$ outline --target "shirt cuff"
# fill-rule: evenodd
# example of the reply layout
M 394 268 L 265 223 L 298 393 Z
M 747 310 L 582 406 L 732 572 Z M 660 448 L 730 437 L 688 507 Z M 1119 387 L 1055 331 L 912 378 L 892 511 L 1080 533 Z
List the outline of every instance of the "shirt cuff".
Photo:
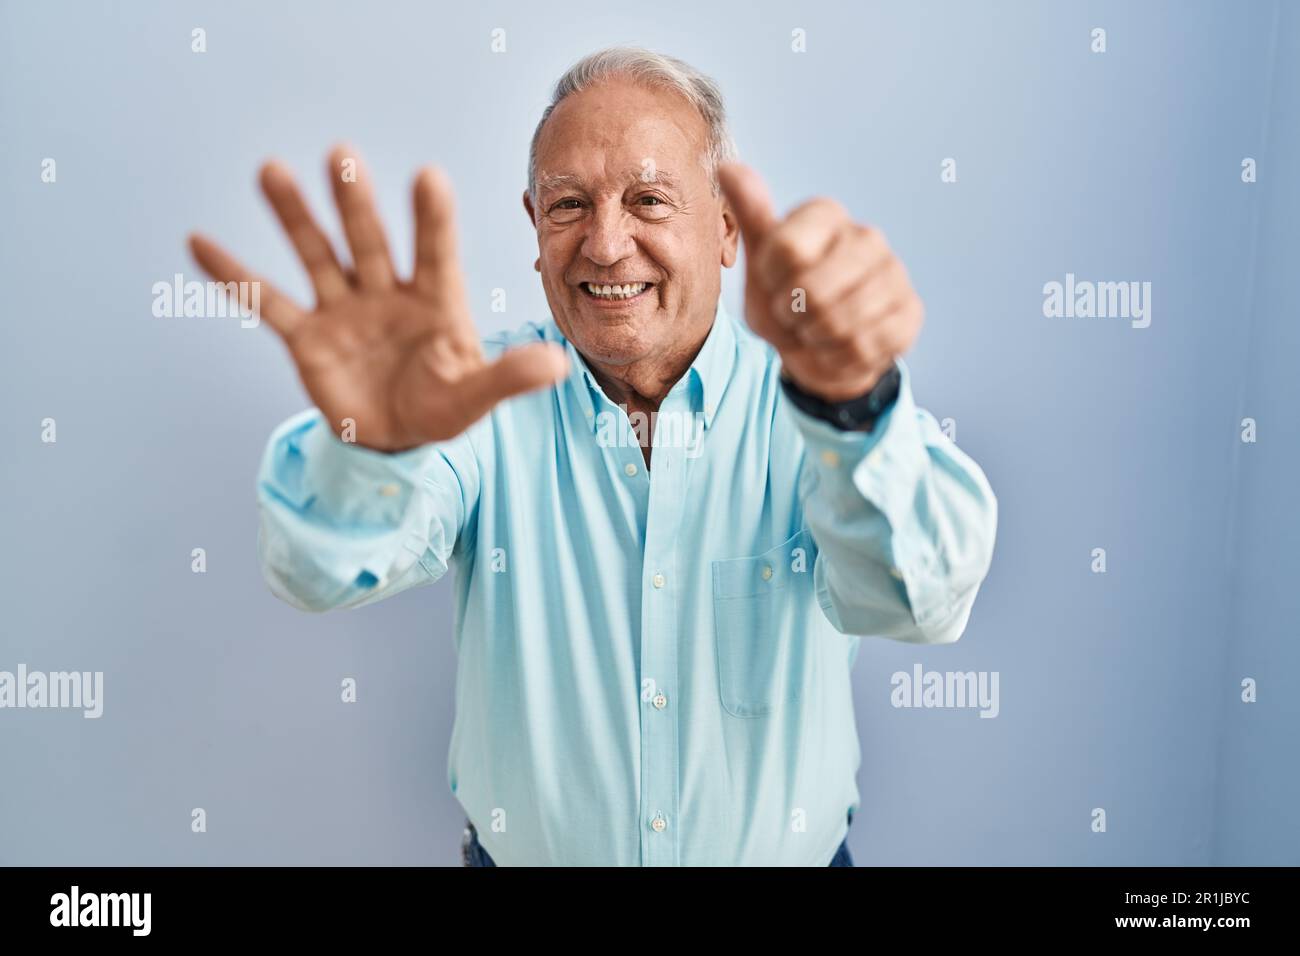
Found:
M 272 458 L 265 473 L 281 479 L 275 482 L 281 492 L 293 488 L 300 499 L 293 503 L 303 514 L 327 517 L 331 525 L 345 525 L 359 530 L 392 527 L 400 521 L 425 473 L 430 457 L 438 454 L 432 444 L 398 453 L 385 453 L 339 440 L 318 411 L 310 409 L 283 424 L 281 441 L 271 441 L 268 453 Z
M 910 511 L 915 485 L 927 463 L 928 457 L 911 389 L 909 368 L 902 359 L 896 359 L 900 374 L 899 395 L 868 432 L 845 431 L 803 412 L 790 402 L 786 404 L 804 438 L 810 462 L 817 472 L 820 482 L 843 507 L 850 509 L 864 498 L 872 502 L 889 518 L 900 517 Z

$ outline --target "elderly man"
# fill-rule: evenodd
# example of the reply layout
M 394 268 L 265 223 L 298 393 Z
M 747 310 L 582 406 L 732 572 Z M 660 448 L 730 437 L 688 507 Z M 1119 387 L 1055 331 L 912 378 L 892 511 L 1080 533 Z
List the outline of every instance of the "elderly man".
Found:
M 316 408 L 286 421 L 271 438 L 259 479 L 263 571 L 274 593 L 306 611 L 363 605 L 456 570 L 457 690 L 448 782 L 469 817 L 467 861 L 492 865 L 851 865 L 844 838 L 860 797 L 854 779 L 860 759 L 849 676 L 863 634 L 919 643 L 955 642 L 964 630 L 994 548 L 997 502 L 983 473 L 914 402 L 903 353 L 922 324 L 922 304 L 878 230 L 855 223 L 837 202 L 815 198 L 780 218 L 755 173 L 737 164 L 716 85 L 680 60 L 625 47 L 588 56 L 562 77 L 534 135 L 524 207 L 536 235 L 549 319 L 480 342 L 457 261 L 450 184 L 438 169 L 423 169 L 414 183 L 416 246 L 412 278 L 397 277 L 367 179 L 350 150 L 335 150 L 328 168 L 353 264 L 340 262 L 283 166 L 266 165 L 261 185 L 310 275 L 318 302 L 310 312 L 262 283 L 261 316 L 283 337 Z M 745 327 L 720 308 L 720 268 L 734 265 L 742 241 L 746 252 Z M 218 281 L 261 281 L 208 240 L 192 238 L 195 259 Z

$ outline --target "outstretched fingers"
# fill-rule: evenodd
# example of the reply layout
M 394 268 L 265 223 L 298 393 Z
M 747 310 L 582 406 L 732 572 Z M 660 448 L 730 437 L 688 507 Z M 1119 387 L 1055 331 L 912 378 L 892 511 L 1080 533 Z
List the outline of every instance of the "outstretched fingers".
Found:
M 234 283 L 238 291 L 235 295 L 244 309 L 256 308 L 258 313 L 281 337 L 287 337 L 298 327 L 305 317 L 304 311 L 274 287 L 249 270 L 222 248 L 204 236 L 190 235 L 189 246 L 198 265 L 215 280 L 223 284 Z
M 312 215 L 298 188 L 290 171 L 279 162 L 271 161 L 263 165 L 259 179 L 262 189 L 309 275 L 320 305 L 327 305 L 344 297 L 349 289 L 348 280 L 329 240 Z
M 463 294 L 462 278 L 458 256 L 453 192 L 446 174 L 435 167 L 429 166 L 420 170 L 414 182 L 415 248 L 413 284 L 420 295 L 432 301 L 447 302 L 449 295 Z
M 358 284 L 365 291 L 387 291 L 395 285 L 396 277 L 382 223 L 377 213 L 371 180 L 356 151 L 341 144 L 330 151 L 328 171 L 333 193 L 352 254 Z
M 537 343 L 507 350 L 495 361 L 481 367 L 465 376 L 456 385 L 457 404 L 464 414 L 466 427 L 485 415 L 499 403 L 514 396 L 552 385 L 566 376 L 569 371 L 568 357 L 562 347 L 552 343 Z

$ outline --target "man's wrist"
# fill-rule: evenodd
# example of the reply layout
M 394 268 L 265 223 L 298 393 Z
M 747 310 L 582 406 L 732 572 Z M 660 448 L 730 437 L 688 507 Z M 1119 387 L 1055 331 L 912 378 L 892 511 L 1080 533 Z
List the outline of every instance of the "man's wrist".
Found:
M 877 422 L 897 400 L 901 381 L 901 376 L 897 363 L 891 363 L 889 369 L 879 377 L 871 388 L 860 396 L 842 401 L 828 401 L 805 390 L 782 370 L 781 383 L 786 395 L 795 406 L 807 414 L 845 431 L 872 431 Z

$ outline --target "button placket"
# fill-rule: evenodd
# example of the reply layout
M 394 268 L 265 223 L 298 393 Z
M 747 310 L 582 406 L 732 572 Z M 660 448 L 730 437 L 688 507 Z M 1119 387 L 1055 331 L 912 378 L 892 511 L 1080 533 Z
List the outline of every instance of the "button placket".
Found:
M 670 696 L 676 693 L 678 674 L 678 616 L 676 583 L 686 570 L 679 565 L 678 550 L 688 468 L 661 466 L 676 449 L 665 447 L 655 450 L 651 468 L 644 473 L 648 488 L 642 584 L 641 678 L 655 680 L 655 691 L 641 721 L 641 818 L 648 826 L 641 844 L 643 866 L 671 866 L 679 864 L 681 826 L 668 826 L 677 811 L 679 762 L 677 715 L 681 708 L 669 707 Z M 669 394 L 660 410 L 667 412 L 690 405 L 685 389 Z

